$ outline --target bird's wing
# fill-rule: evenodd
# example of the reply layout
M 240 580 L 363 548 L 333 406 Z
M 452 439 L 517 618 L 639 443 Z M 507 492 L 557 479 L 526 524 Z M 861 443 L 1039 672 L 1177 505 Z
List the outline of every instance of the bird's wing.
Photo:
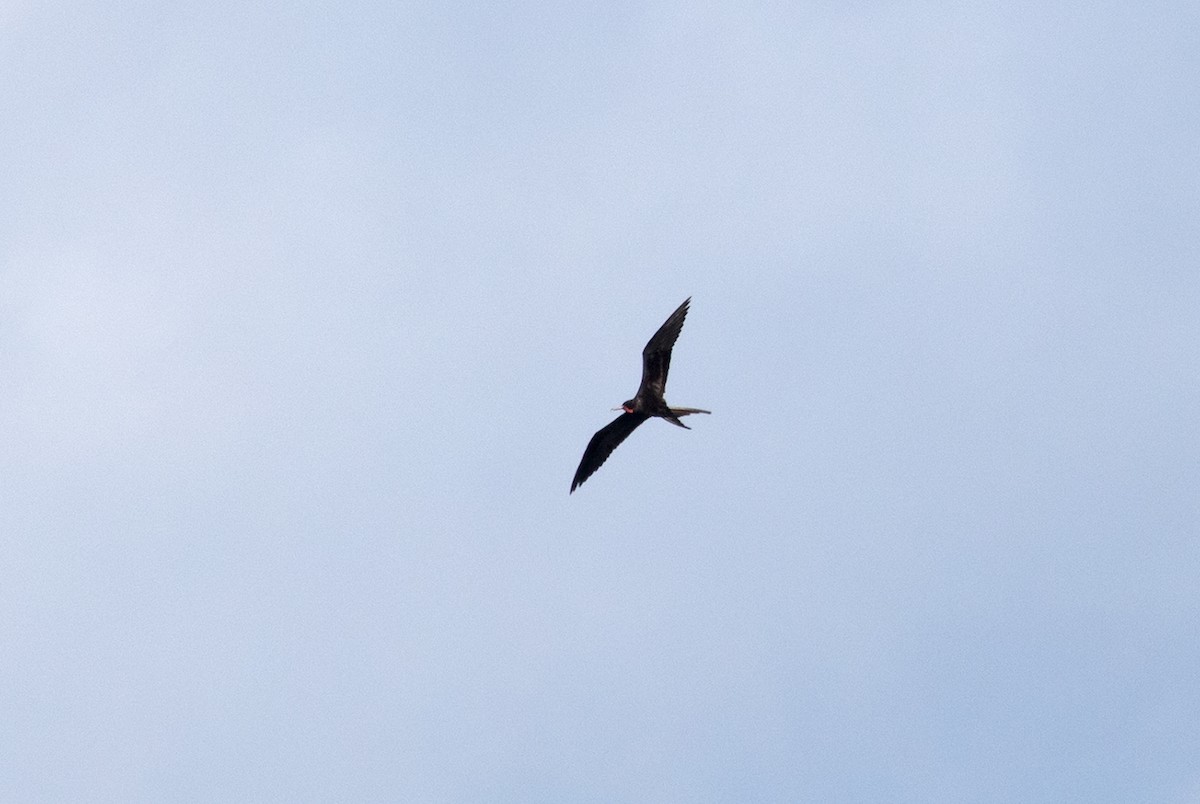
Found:
M 647 343 L 643 351 L 643 375 L 637 396 L 651 395 L 661 400 L 664 396 L 672 349 L 681 331 L 688 310 L 690 297 L 680 305 L 662 325 Z
M 607 459 L 617 446 L 631 434 L 638 426 L 649 418 L 647 414 L 635 413 L 623 413 L 609 424 L 597 431 L 589 442 L 574 477 L 571 487 L 571 493 L 597 470 Z

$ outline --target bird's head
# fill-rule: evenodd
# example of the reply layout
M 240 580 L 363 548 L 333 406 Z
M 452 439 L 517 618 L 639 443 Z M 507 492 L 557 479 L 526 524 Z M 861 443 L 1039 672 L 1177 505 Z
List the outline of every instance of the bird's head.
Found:
M 631 413 L 635 412 L 635 400 L 631 399 L 626 401 L 618 408 L 613 408 L 613 410 L 622 410 L 626 413 Z

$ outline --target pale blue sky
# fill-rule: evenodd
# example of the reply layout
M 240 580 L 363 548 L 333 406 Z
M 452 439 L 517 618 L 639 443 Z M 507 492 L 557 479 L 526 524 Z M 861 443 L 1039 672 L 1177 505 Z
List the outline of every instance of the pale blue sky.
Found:
M 1200 792 L 1200 83 L 1200 13 L 1194 3 L 870 3 L 281 4 L 17 3 L 0 10 L 0 801 L 1197 801 Z M 685 296 L 694 304 L 673 358 L 668 400 L 713 410 L 689 431 L 648 422 L 573 496 L 567 488 L 587 439 L 637 387 L 643 343 Z

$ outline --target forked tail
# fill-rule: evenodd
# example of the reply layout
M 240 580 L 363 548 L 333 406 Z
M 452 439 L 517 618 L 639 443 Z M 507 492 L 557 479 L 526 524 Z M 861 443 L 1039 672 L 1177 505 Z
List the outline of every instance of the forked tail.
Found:
M 701 409 L 682 407 L 669 408 L 676 417 L 699 413 L 707 414 L 711 414 L 711 411 Z
M 679 417 L 697 413 L 710 414 L 711 411 L 701 409 L 682 407 L 669 408 L 670 415 L 664 417 L 670 422 L 686 429 L 691 429 L 679 421 Z

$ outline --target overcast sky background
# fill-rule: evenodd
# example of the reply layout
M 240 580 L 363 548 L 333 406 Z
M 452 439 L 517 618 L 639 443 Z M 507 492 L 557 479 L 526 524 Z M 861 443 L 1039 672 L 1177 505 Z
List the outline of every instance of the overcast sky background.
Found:
M 1200 800 L 1200 18 L 1196 3 L 545 3 L 15 3 L 0 5 L 0 796 L 4 801 L 1193 801 Z M 712 409 L 688 431 L 649 421 L 573 496 L 566 491 L 587 439 L 637 387 L 643 343 L 687 295 L 693 308 L 674 353 L 668 401 Z

